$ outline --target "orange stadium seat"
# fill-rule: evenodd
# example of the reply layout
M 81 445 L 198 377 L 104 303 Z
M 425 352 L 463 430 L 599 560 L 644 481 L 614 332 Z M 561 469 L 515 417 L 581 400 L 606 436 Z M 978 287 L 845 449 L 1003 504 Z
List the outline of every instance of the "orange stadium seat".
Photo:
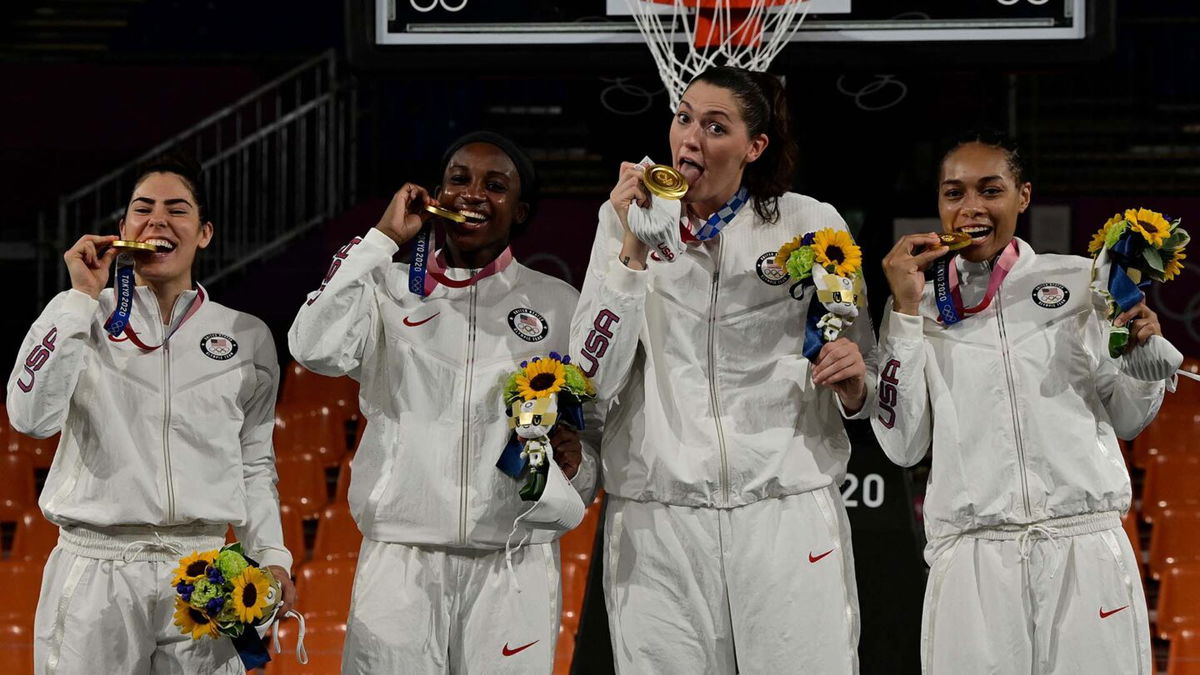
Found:
M 45 439 L 37 439 L 14 431 L 10 431 L 8 446 L 11 450 L 23 453 L 30 457 L 34 468 L 41 469 L 46 469 L 50 467 L 57 449 L 60 438 L 60 433 Z
M 1170 568 L 1162 573 L 1157 603 L 1156 622 L 1156 631 L 1161 639 L 1168 640 L 1179 630 L 1185 628 L 1200 628 L 1200 563 L 1178 565 Z
M 36 505 L 34 470 L 32 460 L 27 454 L 19 452 L 0 452 L 0 521 L 16 522 L 20 519 L 25 509 Z
M 281 522 L 285 547 L 290 551 L 293 557 L 293 569 L 308 558 L 308 554 L 302 519 L 298 509 L 290 504 L 281 504 Z
M 313 453 L 325 467 L 336 466 L 347 452 L 348 442 L 346 420 L 339 408 L 323 404 L 282 404 L 277 406 L 275 429 L 273 440 L 277 455 L 283 456 L 300 452 Z
M 0 597 L 4 598 L 4 602 L 0 604 L 0 622 L 11 623 L 26 622 L 32 624 L 38 600 L 44 565 L 43 561 L 9 561 L 0 561 Z
M 362 536 L 350 512 L 348 503 L 336 503 L 328 506 L 320 513 L 313 553 L 313 561 L 321 560 L 352 559 L 357 558 L 361 546 Z
M 1168 392 L 1164 397 L 1162 407 L 1163 411 L 1189 410 L 1194 411 L 1200 404 L 1200 382 L 1184 377 L 1179 377 L 1175 393 Z M 1190 357 L 1184 360 L 1181 369 L 1194 374 L 1200 374 L 1200 358 Z
M 58 542 L 59 528 L 44 517 L 39 508 L 32 507 L 25 510 L 17 522 L 10 556 L 10 560 L 27 561 L 44 563 Z
M 1190 628 L 1181 630 L 1171 639 L 1167 675 L 1200 675 L 1200 629 Z
M 348 453 L 341 461 L 339 468 L 334 500 L 335 503 L 344 503 L 348 502 L 348 493 L 351 477 L 351 464 L 354 457 L 354 453 Z
M 331 619 L 345 621 L 348 617 L 356 568 L 356 561 L 352 559 L 342 559 L 329 561 L 311 561 L 299 567 L 296 584 L 299 608 L 308 620 Z
M 298 453 L 278 456 L 276 462 L 278 477 L 277 487 L 281 504 L 291 504 L 302 519 L 316 518 L 329 499 L 323 467 L 312 453 Z
M 34 672 L 33 651 L 33 629 L 32 614 L 28 622 L 10 622 L 0 623 L 0 672 L 13 674 Z
M 1200 435 L 1200 404 L 1187 409 L 1180 406 L 1169 409 L 1164 405 L 1154 420 L 1134 441 L 1134 465 L 1139 468 L 1146 468 L 1151 457 L 1156 455 L 1165 454 L 1187 453 L 1196 449 L 1196 440 Z
M 560 541 L 560 556 L 564 563 L 570 560 L 586 563 L 591 557 L 601 510 L 603 506 L 603 495 L 599 493 L 585 512 L 584 518 L 580 525 L 563 536 Z
M 1158 580 L 1168 567 L 1200 561 L 1200 509 L 1165 509 L 1157 518 L 1152 531 L 1149 562 L 1149 570 L 1152 577 Z
M 311 372 L 294 361 L 284 371 L 280 402 L 285 404 L 296 403 L 314 404 L 313 403 L 330 405 L 348 410 L 352 416 L 358 413 L 358 383 L 348 377 L 328 377 Z
M 563 604 L 561 622 L 563 626 L 572 633 L 577 631 L 580 619 L 589 568 L 589 564 L 576 561 L 565 561 L 562 565 L 561 576 Z
M 554 661 L 554 675 L 569 675 L 571 670 L 575 645 L 575 633 L 573 629 L 568 629 L 564 626 L 560 626 L 557 642 Z
M 1185 453 L 1155 454 L 1148 458 L 1142 496 L 1142 517 L 1148 522 L 1152 523 L 1161 511 L 1168 508 L 1200 508 L 1200 453 Z
M 268 675 L 328 675 L 340 672 L 342 654 L 346 628 L 346 622 L 339 620 L 318 620 L 308 621 L 306 625 L 305 646 L 310 662 L 306 665 L 300 664 L 296 658 L 295 651 L 299 624 L 294 618 L 280 622 L 276 628 L 279 633 L 282 653 L 276 654 L 272 651 L 272 660 L 266 668 Z

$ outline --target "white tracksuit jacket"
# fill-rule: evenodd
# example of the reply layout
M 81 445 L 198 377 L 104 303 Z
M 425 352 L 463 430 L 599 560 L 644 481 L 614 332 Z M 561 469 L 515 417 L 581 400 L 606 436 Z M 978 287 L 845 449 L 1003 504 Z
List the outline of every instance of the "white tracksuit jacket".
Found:
M 789 281 L 769 267 L 778 247 L 794 237 L 823 228 L 846 229 L 844 221 L 831 205 L 789 192 L 779 199 L 780 218 L 774 223 L 763 222 L 749 201 L 717 237 L 701 244 L 691 244 L 675 262 L 648 261 L 647 271 L 631 271 L 618 260 L 622 228 L 612 204 L 603 205 L 586 280 L 572 329 L 573 351 L 581 367 L 594 377 L 601 401 L 616 401 L 607 413 L 602 458 L 605 490 L 622 498 L 675 505 L 729 508 L 841 484 L 851 451 L 835 393 L 811 382 L 809 361 L 802 356 L 807 308 L 814 294 L 810 287 L 800 302 L 788 295 Z M 866 307 L 846 334 L 868 355 L 875 343 Z M 874 383 L 869 381 L 867 402 L 855 418 L 868 416 L 874 408 Z
M 47 518 L 62 527 L 91 529 L 124 526 L 210 525 L 219 537 L 231 523 L 239 540 L 260 564 L 291 568 L 292 556 L 283 545 L 272 443 L 279 368 L 270 331 L 259 319 L 217 304 L 201 289 L 200 306 L 161 349 L 145 352 L 126 338 L 112 340 L 102 326 L 116 305 L 112 289 L 105 289 L 97 301 L 74 289 L 55 296 L 28 332 L 7 387 L 7 409 L 11 425 L 20 432 L 41 438 L 63 433 L 39 503 Z M 147 287 L 137 287 L 130 323 L 147 344 L 160 345 L 169 328 L 163 325 L 157 300 Z M 176 300 L 173 315 L 176 326 L 198 291 L 187 291 Z
M 398 246 L 388 237 L 374 228 L 339 251 L 321 287 L 309 295 L 289 333 L 289 346 L 296 360 L 314 372 L 334 376 L 346 374 L 360 382 L 360 406 L 369 422 L 354 461 L 349 496 L 351 510 L 362 533 L 373 541 L 479 549 L 503 549 L 516 517 L 532 504 L 519 498 L 519 483 L 494 466 L 511 435 L 501 394 L 505 378 L 524 360 L 554 351 L 567 354 L 568 324 L 579 294 L 568 284 L 513 262 L 506 269 L 463 289 L 439 285 L 424 299 L 408 291 L 408 265 L 391 263 Z M 588 504 L 594 491 L 596 467 L 594 451 L 598 422 L 589 415 L 583 439 L 584 458 L 573 484 Z M 531 535 L 530 543 L 547 543 L 557 535 L 541 528 Z
M 926 558 L 933 562 L 939 539 L 975 529 L 1109 511 L 1127 512 L 1131 499 L 1131 484 L 1116 438 L 1133 438 L 1152 420 L 1162 400 L 1166 382 L 1144 382 L 1122 374 L 1107 352 L 1107 323 L 1103 301 L 1089 289 L 1091 260 L 1077 256 L 1037 255 L 1025 242 L 1018 240 L 1019 257 L 988 308 L 952 326 L 940 325 L 932 282 L 926 285 L 919 316 L 900 315 L 887 306 L 879 347 L 878 409 L 871 423 L 884 450 L 893 461 L 906 467 L 921 461 L 932 442 L 934 462 L 924 506 L 926 530 L 930 543 Z M 964 305 L 975 305 L 983 298 L 991 270 L 990 264 L 958 261 Z

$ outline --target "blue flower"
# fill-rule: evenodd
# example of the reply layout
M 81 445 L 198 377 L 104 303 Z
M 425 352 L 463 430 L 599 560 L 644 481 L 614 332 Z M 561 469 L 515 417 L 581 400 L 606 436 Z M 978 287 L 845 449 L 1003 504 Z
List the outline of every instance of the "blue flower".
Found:
M 207 573 L 207 577 L 210 582 L 216 585 L 221 585 L 225 583 L 225 579 L 219 569 L 214 566 L 209 566 Z
M 181 582 L 176 586 L 176 590 L 185 602 L 190 601 L 190 597 L 194 590 L 194 585 L 185 582 Z
M 225 596 L 218 596 L 211 599 L 206 603 L 205 610 L 211 616 L 217 616 L 223 608 L 225 601 Z
M 552 350 L 549 354 L 550 358 L 555 360 L 562 361 L 562 357 L 556 352 Z
M 803 235 L 801 241 L 801 245 L 808 246 L 812 245 L 815 240 L 815 232 L 810 232 Z

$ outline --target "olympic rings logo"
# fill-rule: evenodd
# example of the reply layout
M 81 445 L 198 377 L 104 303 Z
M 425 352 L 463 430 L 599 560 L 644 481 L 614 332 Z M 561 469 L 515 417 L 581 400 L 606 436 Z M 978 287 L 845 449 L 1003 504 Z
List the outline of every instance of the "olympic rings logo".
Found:
M 844 84 L 846 76 L 841 74 L 836 83 L 837 90 L 844 95 L 853 98 L 856 106 L 862 111 L 881 111 L 892 107 L 900 103 L 907 96 L 908 90 L 907 85 L 890 74 L 875 74 L 876 79 L 855 90 L 848 89 Z M 889 90 L 890 94 L 879 95 L 869 99 L 868 97 Z
M 652 91 L 638 85 L 628 83 L 631 78 L 623 77 L 614 78 L 600 78 L 602 82 L 609 84 L 600 92 L 600 103 L 605 109 L 614 114 L 625 116 L 635 116 L 647 112 L 653 103 L 654 96 L 665 91 L 665 87 Z M 623 94 L 633 105 L 627 108 L 618 105 L 611 97 L 617 94 Z
M 1153 307 L 1160 316 L 1175 322 L 1185 329 L 1188 335 L 1193 341 L 1200 342 L 1200 295 L 1192 296 L 1181 309 L 1172 308 L 1168 302 L 1168 294 L 1162 292 L 1163 284 L 1154 284 L 1150 293 L 1153 299 Z M 1200 272 L 1194 267 L 1184 268 L 1184 274 L 1192 273 L 1200 276 Z M 1179 283 L 1178 279 L 1173 283 Z
M 451 6 L 448 0 L 429 0 L 428 6 L 421 6 L 417 0 L 410 0 L 410 4 L 413 9 L 419 12 L 426 13 L 432 11 L 440 6 L 440 8 L 448 12 L 458 12 L 465 8 L 470 0 L 461 0 L 457 6 Z

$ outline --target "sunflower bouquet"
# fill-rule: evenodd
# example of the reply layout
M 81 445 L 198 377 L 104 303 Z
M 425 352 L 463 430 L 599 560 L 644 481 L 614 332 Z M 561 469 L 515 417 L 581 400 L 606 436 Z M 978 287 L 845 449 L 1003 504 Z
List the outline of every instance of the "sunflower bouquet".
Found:
M 823 343 L 835 340 L 857 319 L 863 296 L 862 252 L 848 232 L 826 228 L 797 237 L 783 244 L 775 255 L 774 264 L 794 282 L 790 289 L 791 295 L 799 300 L 803 290 L 810 285 L 816 287 L 816 302 L 810 304 L 804 351 L 806 357 L 814 359 Z
M 507 376 L 503 389 L 503 400 L 513 433 L 496 467 L 514 478 L 525 477 L 519 493 L 524 501 L 538 501 L 545 487 L 552 449 L 548 436 L 559 421 L 564 420 L 579 430 L 584 428 L 582 403 L 595 397 L 596 391 L 591 381 L 578 366 L 572 363 L 570 357 L 551 351 L 548 358 L 535 357 L 520 364 L 520 368 Z
M 1108 304 L 1107 317 L 1111 323 L 1123 312 L 1138 304 L 1144 297 L 1143 289 L 1153 281 L 1164 282 L 1172 280 L 1182 271 L 1186 245 L 1190 242 L 1190 235 L 1180 226 L 1180 219 L 1170 220 L 1159 213 L 1142 207 L 1114 214 L 1093 237 L 1087 248 L 1093 259 L 1093 281 L 1100 272 L 1107 271 L 1107 283 L 1098 289 Z M 1124 352 L 1129 339 L 1129 327 L 1110 325 L 1109 340 L 1110 355 L 1115 358 Z
M 226 637 L 240 638 L 255 626 L 269 622 L 281 596 L 280 584 L 270 571 L 260 567 L 244 553 L 240 543 L 235 542 L 218 550 L 195 552 L 182 558 L 172 580 L 172 585 L 177 594 L 174 622 L 184 634 L 191 635 L 193 639 Z M 248 632 L 257 639 L 255 630 Z

